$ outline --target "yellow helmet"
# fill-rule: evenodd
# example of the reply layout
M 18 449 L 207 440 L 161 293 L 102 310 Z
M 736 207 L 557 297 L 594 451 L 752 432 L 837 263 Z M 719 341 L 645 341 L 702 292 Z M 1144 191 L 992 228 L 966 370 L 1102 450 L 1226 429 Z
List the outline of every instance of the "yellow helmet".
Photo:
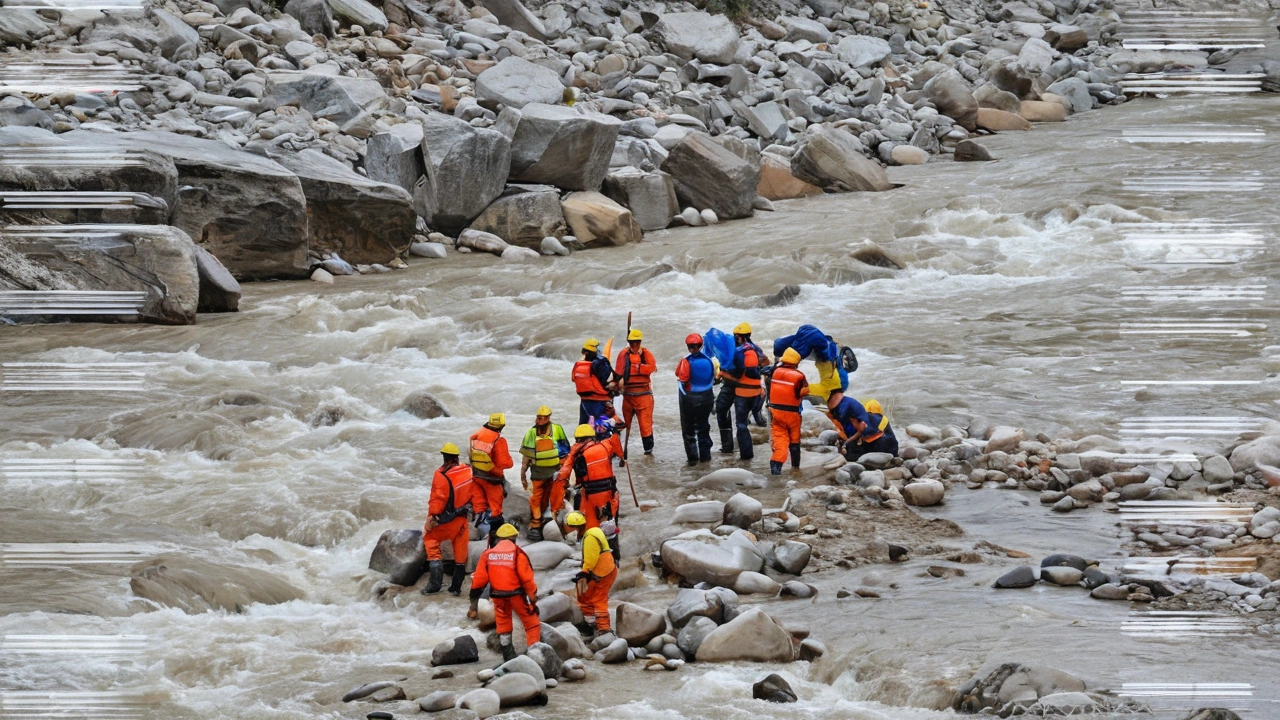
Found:
M 751 325 L 747 322 L 742 322 L 733 329 L 733 335 L 750 335 L 752 331 Z
M 629 332 L 627 336 L 627 341 L 638 341 L 643 340 L 643 333 L 638 329 L 633 328 Z
M 506 422 L 504 413 L 499 412 L 497 413 L 492 413 L 489 417 L 488 424 L 497 427 L 505 427 Z
M 782 363 L 793 365 L 798 365 L 801 361 L 801 355 L 793 348 L 788 348 L 783 354 L 780 359 Z
M 451 442 L 449 442 L 442 447 L 440 451 L 442 454 L 451 455 L 459 455 L 460 453 L 458 446 Z
M 535 415 L 540 416 L 549 417 L 552 415 L 552 411 L 549 406 L 543 405 L 538 408 Z
M 586 340 L 583 346 L 583 350 L 597 352 L 599 348 L 599 341 L 593 338 Z
M 575 439 L 590 438 L 595 438 L 596 433 L 593 427 L 589 424 L 580 424 L 575 430 L 574 435 Z
M 512 538 L 518 536 L 518 531 L 515 526 L 509 523 L 505 523 L 496 530 L 495 535 L 500 538 Z
M 565 523 L 567 526 L 574 527 L 581 526 L 586 524 L 586 518 L 581 512 L 575 511 L 570 513 L 566 516 Z
M 874 399 L 867 399 L 863 404 L 868 413 L 883 414 L 883 409 L 880 403 Z

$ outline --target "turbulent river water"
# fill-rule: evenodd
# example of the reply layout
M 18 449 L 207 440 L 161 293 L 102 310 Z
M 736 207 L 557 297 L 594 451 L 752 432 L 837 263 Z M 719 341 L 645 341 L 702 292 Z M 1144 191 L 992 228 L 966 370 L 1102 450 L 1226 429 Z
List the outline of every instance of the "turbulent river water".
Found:
M 197 327 L 30 326 L 0 328 L 3 362 L 143 363 L 143 389 L 131 392 L 0 392 L 0 460 L 131 460 L 117 478 L 32 481 L 8 474 L 0 506 L 0 541 L 10 554 L 23 543 L 115 542 L 186 568 L 193 586 L 221 584 L 220 565 L 265 569 L 304 591 L 301 600 L 192 614 L 142 601 L 130 591 L 128 565 L 21 566 L 7 560 L 0 585 L 0 634 L 131 635 L 143 650 L 126 658 L 0 654 L 0 689 L 80 692 L 141 691 L 145 717 L 355 718 L 368 711 L 338 702 L 348 688 L 379 678 L 421 676 L 432 647 L 465 625 L 461 599 L 374 602 L 375 574 L 363 569 L 382 530 L 420 525 L 440 444 L 464 441 L 490 411 L 506 411 L 512 430 L 524 428 L 542 403 L 571 425 L 575 404 L 568 368 L 584 338 L 622 336 L 628 311 L 657 357 L 657 457 L 634 468 L 641 495 L 662 501 L 661 509 L 631 519 L 630 552 L 655 548 L 661 516 L 690 493 L 679 440 L 672 369 L 686 333 L 751 321 L 762 344 L 810 321 L 858 350 L 853 392 L 882 400 L 897 424 L 965 424 L 977 416 L 1059 436 L 1116 435 L 1137 417 L 1234 417 L 1260 423 L 1275 415 L 1277 354 L 1266 325 L 1274 322 L 1274 169 L 1280 162 L 1274 99 L 1140 100 L 1027 132 L 986 138 L 999 162 L 890 168 L 897 190 L 782 202 L 777 212 L 719 226 L 652 233 L 637 247 L 592 250 L 531 265 L 505 265 L 491 256 L 455 255 L 389 275 L 246 286 L 240 314 L 202 317 Z M 989 659 L 1048 664 L 1110 689 L 1134 682 L 1253 682 L 1257 698 L 1280 698 L 1275 644 L 1253 636 L 1178 641 L 1130 638 L 1119 632 L 1129 608 L 1053 587 L 1000 595 L 988 589 L 1001 567 L 980 566 L 958 581 L 930 578 L 915 560 L 904 566 L 823 572 L 817 601 L 768 601 L 770 613 L 809 627 L 831 649 L 821 660 L 784 667 L 802 702 L 783 708 L 746 700 L 759 666 L 688 666 L 673 674 L 591 665 L 587 683 L 561 687 L 537 717 L 684 718 L 790 717 L 935 718 L 951 689 Z M 1061 550 L 1111 560 L 1122 557 L 1115 516 L 1096 512 L 1049 517 L 1031 495 L 959 489 L 930 514 L 957 521 L 967 532 L 957 545 L 987 540 L 1035 554 Z M 421 389 L 436 395 L 454 416 L 425 421 L 399 410 L 405 395 Z M 906 267 L 892 272 L 857 264 L 848 253 L 869 239 Z M 834 588 L 894 582 L 876 602 L 837 601 Z M 1264 142 L 1203 142 L 1229 130 L 1265 131 Z M 770 306 L 762 300 L 795 283 L 801 290 L 792 302 Z M 663 264 L 671 269 L 637 285 L 632 274 Z M 669 590 L 639 589 L 618 594 L 641 601 Z M 1188 321 L 1226 333 L 1188 335 Z M 1207 436 L 1205 450 L 1231 439 Z

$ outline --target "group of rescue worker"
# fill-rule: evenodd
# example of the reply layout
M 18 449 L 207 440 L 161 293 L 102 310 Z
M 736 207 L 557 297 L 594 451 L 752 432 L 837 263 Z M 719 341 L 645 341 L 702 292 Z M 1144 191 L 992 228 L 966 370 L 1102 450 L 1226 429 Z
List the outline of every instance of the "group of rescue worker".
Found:
M 619 496 L 613 461 L 624 467 L 628 456 L 619 432 L 629 433 L 635 419 L 645 456 L 654 451 L 652 375 L 658 370 L 654 356 L 643 344 L 643 332 L 629 328 L 626 345 L 612 364 L 596 339 L 586 340 L 571 375 L 580 403 L 573 445 L 546 405 L 538 408 L 534 425 L 522 436 L 519 481 L 529 493 L 532 518 L 525 536 L 531 541 L 541 541 L 549 518 L 565 536 L 574 535 L 582 541 L 582 566 L 575 579 L 578 604 L 584 618 L 577 628 L 586 637 L 609 631 L 608 594 L 616 577 L 620 555 L 617 524 Z M 857 358 L 812 325 L 802 325 L 795 334 L 774 340 L 774 362 L 752 340 L 750 323 L 742 322 L 732 330 L 732 346 L 723 332 L 713 329 L 706 334 L 717 346 L 707 349 L 703 335 L 693 333 L 684 338 L 688 353 L 675 367 L 683 442 L 689 465 L 711 461 L 710 415 L 715 413 L 723 454 L 738 452 L 742 461 L 754 458 L 749 422 L 763 426 L 762 409 L 769 408 L 771 441 L 770 472 L 780 476 L 787 461 L 799 468 L 802 404 L 809 395 L 820 396 L 840 438 L 841 453 L 853 461 L 867 452 L 897 452 L 897 441 L 878 401 L 862 402 L 843 395 Z M 461 449 L 451 441 L 441 448 L 443 463 L 434 474 L 423 537 L 428 563 L 428 582 L 422 592 L 430 595 L 442 591 L 446 572 L 450 575 L 449 593 L 460 596 L 466 573 L 470 535 L 468 512 L 482 533 L 488 532 L 489 546 L 481 555 L 471 580 L 469 617 L 476 617 L 479 598 L 489 589 L 504 660 L 514 657 L 512 613 L 519 617 L 530 645 L 541 637 L 532 564 L 516 542 L 519 530 L 504 519 L 505 471 L 515 466 L 503 433 L 507 418 L 496 412 L 468 441 L 468 464 L 461 461 Z M 819 373 L 819 384 L 811 385 L 798 365 L 812 354 Z M 573 509 L 557 522 L 570 494 L 572 476 Z M 442 543 L 451 545 L 453 561 L 443 560 Z M 619 419 L 613 398 L 622 395 L 622 415 Z

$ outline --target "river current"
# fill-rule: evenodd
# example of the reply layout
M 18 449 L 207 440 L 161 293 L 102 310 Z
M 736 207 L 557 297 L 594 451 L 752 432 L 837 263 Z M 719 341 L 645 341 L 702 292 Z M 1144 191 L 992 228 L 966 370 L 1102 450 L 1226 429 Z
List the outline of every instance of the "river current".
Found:
M 889 168 L 899 190 L 788 201 L 747 221 L 651 233 L 635 247 L 594 249 L 529 265 L 508 265 L 489 255 L 455 255 L 388 275 L 342 277 L 332 286 L 306 282 L 247 284 L 238 315 L 205 316 L 193 327 L 75 325 L 0 327 L 0 361 L 142 364 L 141 389 L 129 392 L 0 392 L 0 460 L 124 460 L 133 463 L 113 477 L 30 480 L 7 474 L 0 508 L 0 544 L 110 542 L 142 558 L 196 559 L 191 583 L 220 583 L 217 567 L 237 564 L 266 571 L 303 590 L 300 600 L 194 614 L 144 601 L 131 592 L 127 565 L 3 566 L 0 634 L 128 635 L 144 649 L 125 658 L 0 654 L 0 687 L 6 690 L 143 693 L 142 714 L 158 718 L 355 718 L 369 710 L 338 702 L 343 692 L 365 681 L 421 675 L 434 645 L 464 629 L 464 600 L 416 598 L 395 608 L 372 600 L 376 575 L 364 569 L 374 542 L 385 529 L 420 526 L 440 445 L 465 440 L 491 411 L 506 411 L 511 435 L 523 431 L 543 403 L 567 426 L 577 413 L 568 368 L 584 338 L 623 338 L 628 311 L 657 358 L 657 457 L 634 468 L 641 495 L 663 505 L 635 522 L 635 551 L 656 547 L 660 516 L 690 495 L 681 447 L 672 371 L 686 333 L 750 321 L 763 347 L 803 323 L 814 323 L 859 353 L 852 393 L 881 400 L 898 426 L 960 424 L 979 417 L 1061 437 L 1119 433 L 1135 417 L 1238 417 L 1268 428 L 1275 411 L 1280 342 L 1273 341 L 1276 208 L 1270 193 L 1280 153 L 1272 98 L 1138 100 L 1033 130 L 984 138 L 999 161 Z M 764 671 L 756 666 L 687 666 L 674 674 L 589 664 L 587 683 L 562 685 L 536 717 L 681 718 L 936 718 L 953 688 L 989 659 L 1052 665 L 1110 689 L 1128 682 L 1254 682 L 1258 697 L 1280 698 L 1280 685 L 1256 670 L 1280 659 L 1273 643 L 1254 636 L 1173 641 L 1129 639 L 1119 633 L 1129 608 L 1053 587 L 999 595 L 988 588 L 1002 568 L 983 567 L 957 582 L 928 577 L 919 564 L 825 572 L 808 579 L 824 590 L 815 602 L 767 600 L 769 612 L 809 627 L 830 649 L 821 660 L 782 667 L 802 698 L 785 709 L 743 699 Z M 1037 555 L 1060 550 L 1110 560 L 1121 557 L 1116 517 L 1094 512 L 1050 517 L 1031 495 L 958 489 L 928 514 L 957 521 L 967 532 L 958 545 L 987 540 Z M 398 409 L 415 390 L 433 393 L 453 416 L 425 421 Z M 883 601 L 856 604 L 834 598 L 835 587 L 896 582 Z M 904 269 L 869 268 L 849 256 L 870 240 Z M 1240 129 L 1264 131 L 1264 142 L 1204 141 Z M 671 591 L 643 587 L 615 595 L 643 602 Z M 1198 436 L 1198 448 L 1218 451 L 1229 438 Z M 789 303 L 767 301 L 790 284 L 800 289 Z M 665 269 L 641 283 L 633 272 Z

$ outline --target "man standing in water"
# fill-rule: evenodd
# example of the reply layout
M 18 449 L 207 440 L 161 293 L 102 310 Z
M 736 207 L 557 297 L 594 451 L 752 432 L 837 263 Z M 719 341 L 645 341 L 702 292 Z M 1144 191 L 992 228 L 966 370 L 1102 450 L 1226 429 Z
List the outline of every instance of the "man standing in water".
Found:
M 512 640 L 513 627 L 512 618 L 513 610 L 525 628 L 526 645 L 530 646 L 540 641 L 541 631 L 537 605 L 533 600 L 538 595 L 533 569 L 527 554 L 516 545 L 517 530 L 512 524 L 503 524 L 495 531 L 498 541 L 493 547 L 482 553 L 472 579 L 468 617 L 475 618 L 478 613 L 478 602 L 486 585 L 490 585 L 490 596 L 494 605 L 496 628 L 504 662 L 515 659 L 516 653 Z
M 566 525 L 576 532 L 582 541 L 582 568 L 575 576 L 578 605 L 584 620 L 575 626 L 583 636 L 588 638 L 609 632 L 611 628 L 608 607 L 609 593 L 618 573 L 613 551 L 601 527 L 587 527 L 587 518 L 582 513 L 572 512 L 566 519 Z
M 765 353 L 751 341 L 752 327 L 744 321 L 733 329 L 735 349 L 731 366 L 720 370 L 719 377 L 726 384 L 716 401 L 717 420 L 721 435 L 721 453 L 730 454 L 734 453 L 734 433 L 731 426 L 730 411 L 732 411 L 741 460 L 753 460 L 753 446 L 748 424 L 751 412 L 762 392 L 763 377 L 761 370 L 767 365 Z
M 438 593 L 442 588 L 444 569 L 441 542 L 450 542 L 453 550 L 450 591 L 454 595 L 460 595 L 462 582 L 466 574 L 469 535 L 466 516 L 472 506 L 474 485 L 471 467 L 460 463 L 458 447 L 453 443 L 446 443 L 441 449 L 444 464 L 436 470 L 432 484 L 427 518 L 423 531 L 424 548 L 428 561 L 429 582 L 421 592 L 427 594 Z
M 608 358 L 599 356 L 599 342 L 593 338 L 585 342 L 582 349 L 583 358 L 574 364 L 571 376 L 580 399 L 580 424 L 590 423 L 592 418 L 607 417 L 612 419 L 616 416 L 611 393 L 617 387 Z
M 796 468 L 800 467 L 801 402 L 808 392 L 807 377 L 796 368 L 801 360 L 800 354 L 793 348 L 789 348 L 783 353 L 778 365 L 773 371 L 770 378 L 768 404 L 771 415 L 771 440 L 772 452 L 770 462 L 771 475 L 780 475 L 784 463 L 790 454 L 791 467 Z
M 503 523 L 503 502 L 507 493 L 504 472 L 515 465 L 509 453 L 506 439 L 500 435 L 505 425 L 505 413 L 493 413 L 486 424 L 470 438 L 470 463 L 477 483 L 473 492 L 476 526 L 488 532 L 491 546 L 496 538 L 492 532 Z
M 651 455 L 654 447 L 653 428 L 654 397 L 651 388 L 650 376 L 657 370 L 655 356 L 646 348 L 641 347 L 643 335 L 639 329 L 632 328 L 627 335 L 628 347 L 619 352 L 613 373 L 622 380 L 623 403 L 622 409 L 625 428 L 630 429 L 633 416 L 637 417 L 645 456 Z
M 564 506 L 566 483 L 556 477 L 562 461 L 570 452 L 570 443 L 562 427 L 551 422 L 552 409 L 544 405 L 537 410 L 535 425 L 526 432 L 521 445 L 522 465 L 520 472 L 521 483 L 526 489 L 530 489 L 530 502 L 532 517 L 527 533 L 528 539 L 532 542 L 542 541 L 543 537 L 542 527 L 547 510 L 555 517 Z M 528 483 L 532 477 L 532 489 Z
M 709 417 L 714 407 L 713 387 L 718 367 L 716 362 L 703 351 L 703 337 L 695 332 L 686 337 L 686 345 L 689 355 L 681 359 L 674 372 L 679 382 L 679 405 L 682 434 L 688 465 L 710 461 L 712 441 L 710 435 Z

